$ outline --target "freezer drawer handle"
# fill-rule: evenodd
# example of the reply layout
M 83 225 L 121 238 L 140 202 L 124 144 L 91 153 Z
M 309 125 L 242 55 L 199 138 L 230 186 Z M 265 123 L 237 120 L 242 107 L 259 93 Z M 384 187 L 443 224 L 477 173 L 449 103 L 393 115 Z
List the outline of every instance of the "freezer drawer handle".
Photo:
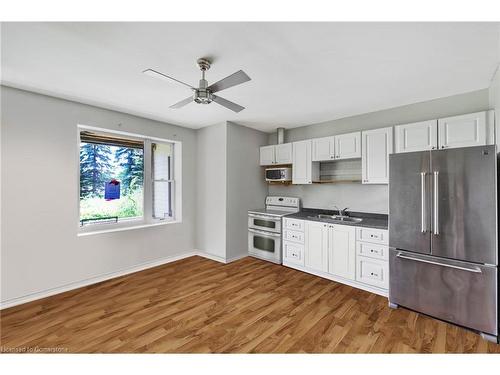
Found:
M 434 231 L 433 229 L 434 235 L 439 235 L 439 173 L 438 171 L 434 171 L 434 218 L 433 223 Z
M 426 221 L 425 204 L 426 200 L 425 181 L 426 172 L 422 172 L 420 173 L 421 177 L 421 233 L 425 233 L 427 228 Z
M 406 256 L 400 253 L 399 253 L 395 256 L 402 259 L 411 260 L 419 262 L 427 263 L 444 267 L 452 268 L 470 272 L 477 273 L 482 273 L 481 269 L 477 267 L 471 268 L 463 267 L 454 265 L 446 264 L 429 260 L 411 257 L 410 256 Z

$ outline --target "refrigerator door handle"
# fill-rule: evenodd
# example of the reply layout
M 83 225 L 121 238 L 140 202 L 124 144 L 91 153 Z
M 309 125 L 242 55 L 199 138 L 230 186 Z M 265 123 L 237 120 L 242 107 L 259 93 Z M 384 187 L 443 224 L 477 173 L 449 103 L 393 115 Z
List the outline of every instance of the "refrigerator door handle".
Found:
M 425 263 L 436 265 L 449 268 L 457 269 L 469 272 L 478 273 L 482 273 L 481 269 L 478 267 L 473 267 L 471 268 L 454 265 L 450 264 L 442 263 L 430 260 L 413 257 L 405 255 L 401 254 L 403 253 L 399 253 L 395 256 L 402 259 L 403 259 L 415 261 Z
M 421 178 L 421 232 L 424 233 L 427 231 L 426 218 L 426 208 L 425 210 L 426 204 L 425 178 L 426 174 L 425 172 L 420 172 Z
M 439 235 L 439 172 L 434 170 L 433 175 L 434 179 L 433 183 L 434 187 L 433 202 L 434 215 L 433 224 L 433 234 L 435 235 Z

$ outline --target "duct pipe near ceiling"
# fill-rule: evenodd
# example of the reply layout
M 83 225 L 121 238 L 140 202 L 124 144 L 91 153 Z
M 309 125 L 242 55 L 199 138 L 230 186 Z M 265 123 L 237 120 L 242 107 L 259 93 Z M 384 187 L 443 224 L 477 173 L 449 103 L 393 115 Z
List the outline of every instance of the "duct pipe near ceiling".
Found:
M 284 143 L 284 137 L 285 129 L 280 127 L 281 128 L 277 128 L 277 144 L 281 144 Z

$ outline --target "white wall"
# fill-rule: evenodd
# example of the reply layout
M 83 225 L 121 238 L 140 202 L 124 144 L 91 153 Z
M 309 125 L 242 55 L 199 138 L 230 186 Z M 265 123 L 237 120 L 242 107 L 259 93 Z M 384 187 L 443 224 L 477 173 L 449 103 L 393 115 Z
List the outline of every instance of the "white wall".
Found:
M 264 207 L 267 188 L 262 170 L 259 166 L 260 146 L 265 145 L 267 141 L 267 134 L 259 131 L 228 122 L 227 129 L 227 206 L 226 210 L 227 218 L 226 234 L 227 242 L 227 252 L 226 256 L 228 260 L 243 256 L 248 253 L 248 221 L 247 210 Z
M 197 179 L 198 183 L 197 202 L 197 229 L 196 248 L 222 261 L 230 261 L 246 255 L 248 250 L 247 245 L 248 234 L 247 229 L 247 211 L 252 208 L 263 207 L 267 193 L 267 189 L 259 162 L 259 147 L 267 142 L 267 134 L 229 122 L 225 122 L 200 129 L 198 133 L 198 146 Z
M 31 294 L 134 267 L 149 262 L 189 253 L 194 249 L 195 225 L 195 191 L 196 134 L 193 130 L 77 103 L 1 86 L 1 199 L 2 203 L 1 220 L 1 303 Z M 78 209 L 78 194 L 77 177 L 79 172 L 78 163 L 77 124 L 82 124 L 182 141 L 183 157 L 183 223 L 81 237 L 77 237 Z
M 197 168 L 196 225 L 196 249 L 203 251 L 222 260 L 226 259 L 226 158 L 227 154 L 226 145 L 226 122 L 202 128 L 197 131 Z
M 394 108 L 331 121 L 287 130 L 285 134 L 285 142 L 290 142 L 313 138 L 396 125 L 485 110 L 489 109 L 489 93 L 487 89 L 472 92 Z M 313 185 L 305 186 L 289 186 L 269 185 L 269 195 L 282 195 L 297 196 L 301 198 L 304 207 L 321 208 L 330 208 L 334 204 L 344 207 L 348 206 L 354 211 L 360 211 L 376 213 L 388 213 L 388 185 L 367 185 L 342 183 L 338 184 Z M 269 144 L 277 143 L 275 134 L 270 134 L 268 140 Z

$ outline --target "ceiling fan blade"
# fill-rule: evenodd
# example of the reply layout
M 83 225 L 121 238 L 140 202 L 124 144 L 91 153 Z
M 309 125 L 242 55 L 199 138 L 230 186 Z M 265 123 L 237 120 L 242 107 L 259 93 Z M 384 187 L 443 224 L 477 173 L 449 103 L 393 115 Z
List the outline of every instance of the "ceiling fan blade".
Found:
M 212 93 L 221 91 L 228 88 L 238 85 L 251 80 L 251 79 L 244 71 L 240 70 L 216 82 L 209 86 L 208 88 Z
M 214 102 L 218 103 L 218 104 L 223 106 L 237 113 L 246 108 L 235 103 L 218 96 L 213 95 L 212 97 Z
M 151 69 L 147 69 L 142 72 L 145 74 L 152 77 L 157 78 L 168 81 L 171 80 L 175 81 L 192 89 L 195 89 L 190 85 L 174 78 L 166 75 L 155 70 Z
M 170 108 L 175 109 L 181 108 L 182 107 L 192 102 L 193 101 L 193 97 L 191 96 L 181 101 L 170 106 Z

